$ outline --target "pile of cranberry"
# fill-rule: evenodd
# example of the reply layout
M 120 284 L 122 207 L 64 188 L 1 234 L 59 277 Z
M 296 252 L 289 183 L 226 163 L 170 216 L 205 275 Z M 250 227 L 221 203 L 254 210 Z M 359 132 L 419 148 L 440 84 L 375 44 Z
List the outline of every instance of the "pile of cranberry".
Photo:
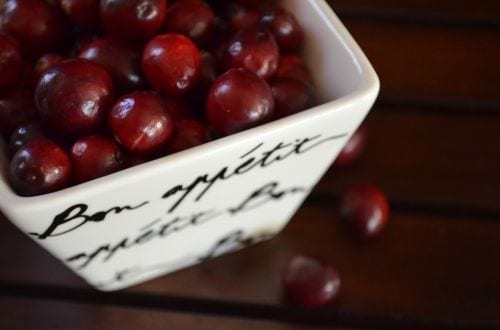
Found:
M 8 142 L 10 163 L 8 176 L 13 189 L 20 195 L 31 196 L 55 191 L 74 184 L 90 180 L 142 162 L 192 147 L 311 107 L 314 103 L 314 91 L 308 69 L 299 55 L 303 40 L 302 28 L 291 13 L 270 0 L 176 0 L 7 0 L 0 6 L 0 132 Z

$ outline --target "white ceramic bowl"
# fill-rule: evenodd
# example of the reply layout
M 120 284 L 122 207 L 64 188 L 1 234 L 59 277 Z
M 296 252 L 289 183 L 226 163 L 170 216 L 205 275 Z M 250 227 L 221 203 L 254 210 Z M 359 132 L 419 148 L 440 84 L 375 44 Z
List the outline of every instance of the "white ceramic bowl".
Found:
M 36 197 L 20 197 L 11 190 L 6 180 L 7 164 L 4 151 L 0 152 L 0 207 L 7 217 L 20 229 L 96 288 L 102 290 L 120 289 L 243 247 L 248 244 L 272 237 L 283 228 L 324 173 L 370 109 L 378 93 L 379 83 L 373 68 L 355 42 L 324 0 L 282 0 L 282 5 L 293 12 L 305 30 L 306 38 L 304 56 L 312 72 L 321 104 L 309 110 L 169 156 L 56 192 Z

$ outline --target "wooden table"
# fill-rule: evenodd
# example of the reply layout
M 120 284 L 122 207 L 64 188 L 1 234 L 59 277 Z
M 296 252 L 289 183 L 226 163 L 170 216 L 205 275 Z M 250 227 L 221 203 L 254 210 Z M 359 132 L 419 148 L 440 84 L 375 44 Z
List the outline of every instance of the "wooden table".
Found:
M 424 327 L 443 328 L 461 326 L 500 328 L 500 3 L 496 0 L 478 2 L 450 0 L 432 1 L 338 0 L 331 3 L 373 63 L 380 76 L 382 87 L 380 98 L 367 120 L 370 136 L 368 151 L 358 163 L 347 169 L 331 169 L 283 233 L 275 239 L 176 273 L 121 291 L 107 294 L 94 291 L 2 218 L 0 222 L 0 329 L 308 329 L 342 327 Z M 340 297 L 336 303 L 315 309 L 295 308 L 284 301 L 278 279 L 283 264 L 296 253 L 321 254 L 339 270 L 343 282 Z M 374 182 L 384 189 L 391 200 L 392 212 L 389 227 L 375 244 L 361 245 L 349 238 L 340 226 L 335 197 L 349 184 L 365 181 Z

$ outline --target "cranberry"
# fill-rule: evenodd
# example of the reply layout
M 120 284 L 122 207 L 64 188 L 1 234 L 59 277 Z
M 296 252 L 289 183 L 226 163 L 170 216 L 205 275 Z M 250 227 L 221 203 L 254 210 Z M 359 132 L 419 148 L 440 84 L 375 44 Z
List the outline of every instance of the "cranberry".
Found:
M 342 195 L 340 201 L 340 214 L 346 223 L 348 227 L 356 237 L 362 241 L 367 241 L 378 237 L 381 232 L 385 227 L 388 221 L 389 213 L 389 205 L 386 196 L 380 189 L 373 185 L 365 184 L 359 184 L 349 187 Z
M 274 113 L 274 102 L 271 89 L 267 83 L 261 78 L 247 69 L 241 68 L 236 69 L 232 69 L 221 75 L 214 83 L 208 95 L 206 105 L 206 114 L 209 122 L 219 134 L 226 135 L 234 133 L 260 124 L 269 121 L 272 117 Z
M 168 153 L 173 153 L 191 148 L 192 147 L 206 143 L 210 140 L 210 134 L 207 126 L 203 123 L 199 121 L 186 119 L 182 119 L 175 122 L 174 127 L 174 133 L 167 146 Z
M 43 54 L 56 51 L 60 49 L 64 46 L 69 30 L 64 15 L 59 8 L 53 6 L 42 0 L 7 0 L 0 10 L 2 18 L 1 23 L 1 30 L 17 39 L 20 43 L 25 55 L 36 58 Z
M 156 36 L 146 46 L 143 52 L 142 61 L 142 67 L 145 75 L 149 82 L 159 91 L 169 95 L 178 95 L 186 92 L 194 86 L 198 80 L 200 75 L 201 59 L 200 52 L 194 43 L 188 38 L 179 34 L 165 34 Z
M 112 82 L 108 73 L 100 66 L 84 59 L 69 59 L 54 66 L 43 74 L 36 88 L 35 97 L 40 116 L 44 122 L 62 132 L 73 134 L 81 134 L 96 130 L 104 123 L 106 114 L 113 97 Z
M 184 98 L 178 97 L 170 97 L 168 96 L 164 98 L 165 100 L 165 109 L 174 121 L 178 119 L 189 118 L 195 118 L 196 116 L 192 108 L 188 102 Z
M 166 16 L 167 0 L 101 0 L 100 5 L 100 10 L 102 22 L 108 35 L 114 38 L 129 42 L 142 42 L 151 38 L 159 31 L 163 24 Z
M 209 6 L 201 0 L 184 0 L 172 4 L 168 9 L 164 29 L 167 32 L 183 34 L 188 37 L 199 46 L 208 45 L 212 38 L 215 28 L 215 15 Z
M 299 50 L 302 45 L 304 37 L 302 27 L 291 13 L 280 7 L 274 7 L 264 11 L 261 20 L 262 23 L 268 28 L 275 38 L 281 50 L 285 52 L 294 52 Z
M 7 137 L 11 134 L 14 129 L 22 123 L 36 119 L 37 113 L 32 92 L 28 89 L 21 88 L 19 89 L 13 89 L 3 93 L 0 97 L 0 133 Z
M 0 34 L 0 89 L 3 88 L 12 87 L 18 85 L 23 76 L 24 72 L 24 63 L 22 58 L 20 46 L 16 40 L 4 34 Z
M 60 0 L 60 5 L 63 10 L 69 18 L 72 23 L 76 26 L 80 28 L 85 30 L 92 31 L 99 30 L 100 25 L 100 21 L 99 10 L 100 0 Z
M 51 68 L 55 65 L 63 61 L 64 59 L 61 55 L 50 53 L 44 55 L 38 59 L 34 66 L 32 73 L 31 72 L 33 85 L 35 86 L 37 85 L 40 78 L 43 74 L 46 71 Z
M 49 140 L 43 139 L 37 139 L 29 142 L 20 148 L 11 159 L 9 170 L 9 179 L 14 190 L 19 194 L 23 196 L 29 196 L 43 194 L 55 191 L 63 188 L 69 185 L 71 180 L 71 167 L 69 159 L 64 150 Z
M 280 59 L 275 77 L 291 77 L 303 80 L 308 82 L 312 84 L 313 83 L 311 75 L 303 59 L 299 56 L 290 54 L 285 54 L 287 55 L 282 55 Z
M 90 135 L 78 139 L 72 146 L 70 154 L 70 158 L 72 165 L 74 178 L 78 182 L 88 181 L 117 171 L 122 168 L 124 157 L 118 144 L 112 139 L 96 135 Z
M 257 27 L 259 23 L 262 14 L 260 10 L 253 8 L 249 8 L 242 6 L 237 5 L 229 7 L 229 11 L 228 15 L 232 31 L 236 32 L 243 29 L 248 29 Z
M 164 101 L 160 96 L 153 92 L 134 92 L 120 98 L 112 108 L 109 115 L 109 124 L 117 140 L 127 149 L 133 152 L 146 154 L 157 150 L 167 142 L 173 131 L 173 123 L 171 117 L 167 111 Z
M 269 3 L 272 0 L 235 0 L 235 2 L 245 5 L 250 6 L 257 6 Z
M 366 124 L 362 124 L 354 133 L 350 138 L 337 157 L 335 161 L 335 165 L 340 167 L 347 166 L 353 163 L 358 160 L 365 150 L 367 145 L 368 135 L 368 129 Z
M 279 58 L 279 50 L 274 38 L 267 30 L 259 29 L 246 29 L 238 32 L 225 46 L 222 61 L 227 68 L 234 68 L 243 67 L 255 73 L 260 77 L 266 80 L 273 76 L 277 69 Z
M 200 77 L 197 84 L 194 87 L 189 93 L 189 98 L 192 104 L 194 104 L 196 108 L 203 109 L 208 92 L 216 79 L 218 75 L 217 68 L 217 62 L 215 58 L 210 52 L 201 51 L 201 66 Z
M 46 138 L 46 134 L 43 127 L 42 123 L 39 121 L 33 121 L 22 124 L 15 129 L 12 133 L 10 137 L 9 144 L 9 151 L 11 155 L 15 154 L 19 148 L 23 146 L 30 141 L 41 138 Z
M 142 77 L 140 65 L 140 54 L 134 50 L 112 40 L 106 39 L 99 39 L 87 44 L 78 57 L 87 59 L 105 68 L 112 77 L 114 85 L 118 91 L 128 92 L 134 90 L 142 89 L 145 84 L 144 78 Z
M 315 102 L 313 87 L 307 82 L 293 78 L 276 78 L 271 81 L 270 85 L 272 89 L 275 102 L 275 109 L 276 117 L 279 118 L 287 116 L 307 109 L 313 106 Z
M 282 284 L 286 294 L 293 303 L 307 307 L 313 307 L 322 305 L 336 298 L 341 284 L 339 274 L 330 266 L 318 258 L 304 255 L 298 255 L 291 259 L 285 267 L 282 277 Z

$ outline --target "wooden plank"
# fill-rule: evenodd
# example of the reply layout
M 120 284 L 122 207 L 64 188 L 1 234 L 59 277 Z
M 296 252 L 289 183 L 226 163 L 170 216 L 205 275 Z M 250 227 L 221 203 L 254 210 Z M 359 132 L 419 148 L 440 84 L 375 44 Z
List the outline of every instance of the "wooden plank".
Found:
M 500 241 L 500 221 L 483 221 L 471 218 L 414 215 L 394 212 L 389 226 L 380 240 L 368 245 L 357 244 L 348 236 L 339 222 L 335 207 L 305 205 L 282 234 L 272 240 L 145 283 L 120 292 L 99 296 L 118 305 L 130 295 L 136 304 L 146 304 L 148 297 L 155 297 L 156 301 L 168 302 L 169 297 L 195 300 L 182 302 L 185 307 L 200 299 L 207 300 L 204 307 L 214 304 L 219 311 L 228 308 L 232 315 L 240 313 L 253 317 L 288 319 L 304 322 L 361 326 L 370 324 L 387 325 L 421 325 L 426 322 L 435 325 L 500 325 L 500 288 L 497 283 L 500 276 Z M 335 265 L 342 277 L 343 284 L 339 302 L 313 310 L 292 309 L 284 300 L 279 280 L 283 266 L 290 257 L 299 253 L 320 255 Z M 59 274 L 60 269 L 46 269 L 53 264 L 49 257 L 40 254 L 38 260 L 28 259 L 37 253 L 29 250 L 40 249 L 25 239 L 7 240 L 5 236 L 11 234 L 2 223 L 0 233 L 0 248 L 4 251 L 17 251 L 9 257 L 1 256 L 0 269 L 1 293 L 14 285 L 9 294 L 23 292 L 22 285 L 57 286 L 68 299 L 91 300 L 94 294 L 79 281 Z M 51 295 L 50 289 L 40 291 L 40 295 Z M 169 308 L 178 308 L 175 303 L 170 303 Z
M 350 184 L 367 181 L 377 183 L 385 190 L 392 200 L 438 207 L 447 206 L 458 211 L 470 208 L 500 212 L 500 124 L 498 118 L 481 117 L 464 114 L 451 116 L 437 113 L 425 113 L 426 110 L 397 108 L 390 112 L 376 109 L 367 117 L 369 136 L 367 151 L 360 161 L 349 168 L 339 169 L 332 167 L 316 188 L 314 194 L 337 194 Z
M 485 108 L 498 113 L 500 106 L 500 67 L 497 63 L 498 54 L 500 54 L 500 34 L 497 29 L 469 29 L 444 26 L 423 25 L 400 22 L 344 19 L 344 23 L 370 59 L 381 80 L 381 99 L 399 102 L 420 102 L 441 105 L 450 105 L 466 108 L 473 112 Z
M 0 328 L 12 330 L 19 329 L 24 330 L 28 329 L 49 330 L 57 329 L 86 330 L 119 329 L 192 329 L 209 330 L 214 329 L 229 330 L 250 329 L 279 330 L 322 329 L 318 327 L 280 323 L 267 321 L 230 318 L 222 316 L 206 315 L 195 313 L 179 313 L 164 311 L 156 311 L 134 308 L 75 303 L 70 302 L 39 299 L 29 299 L 6 297 L 0 297 L 0 306 L 4 316 L 0 318 Z
M 423 14 L 429 16 L 444 18 L 445 17 L 457 18 L 471 20 L 500 20 L 500 3 L 495 0 L 484 0 L 477 4 L 474 3 L 469 0 L 443 0 L 439 1 L 425 0 L 408 0 L 404 1 L 390 0 L 328 0 L 329 4 L 334 8 L 343 12 L 347 11 L 352 14 L 361 13 L 369 13 L 378 14 L 382 13 L 389 14 L 397 14 L 401 13 L 408 14 Z

